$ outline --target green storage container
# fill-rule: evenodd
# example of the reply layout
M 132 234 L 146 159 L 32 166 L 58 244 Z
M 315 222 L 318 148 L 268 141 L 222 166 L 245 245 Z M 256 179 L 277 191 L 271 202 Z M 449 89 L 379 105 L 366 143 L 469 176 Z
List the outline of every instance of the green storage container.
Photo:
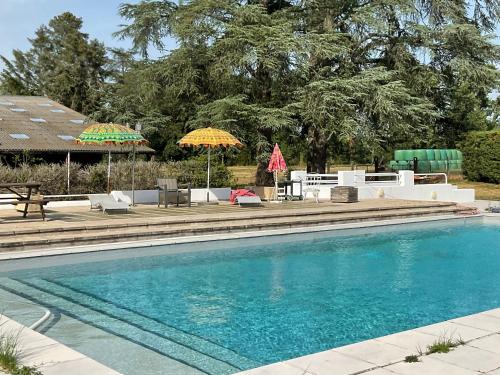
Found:
M 406 160 L 404 159 L 405 155 L 405 150 L 396 150 L 394 153 L 394 154 L 395 161 Z
M 461 151 L 459 150 L 457 150 L 457 160 L 461 161 L 463 160 L 463 156 Z
M 390 168 L 397 171 L 402 170 L 408 169 L 408 163 L 405 161 L 391 161 L 389 165 L 390 165 Z
M 440 149 L 440 158 L 437 160 L 445 161 L 443 160 L 447 160 L 447 150 L 445 149 Z
M 446 152 L 446 159 L 449 160 L 455 160 L 455 158 L 453 154 L 453 150 L 451 149 L 447 149 Z
M 449 161 L 449 170 L 451 171 L 455 171 L 459 170 L 458 165 L 458 160 L 453 160 Z
M 452 151 L 452 156 L 451 160 L 459 160 L 458 155 L 458 150 L 454 149 L 450 151 Z
M 431 172 L 431 166 L 430 161 L 425 160 L 423 161 L 418 160 L 418 165 L 417 172 L 420 173 L 427 173 Z
M 427 160 L 431 161 L 429 160 L 435 160 L 435 150 L 431 149 L 428 149 L 426 150 Z
M 441 150 L 437 149 L 434 150 L 434 156 L 435 154 L 434 160 L 438 161 L 439 160 L 441 159 Z
M 413 154 L 419 161 L 422 160 L 428 160 L 427 157 L 427 153 L 425 149 L 417 149 L 419 150 L 414 150 Z
M 411 163 L 407 161 L 403 162 L 400 162 L 400 170 L 411 170 L 412 168 L 412 163 Z
M 447 161 L 445 160 L 439 160 L 438 163 L 438 171 L 441 172 L 445 172 L 447 169 Z
M 404 159 L 402 160 L 406 161 L 410 161 L 413 160 L 414 155 L 414 151 L 412 150 L 405 150 L 404 153 Z
M 430 167 L 430 171 L 433 172 L 438 172 L 439 166 L 439 162 L 434 160 L 430 161 L 429 160 Z

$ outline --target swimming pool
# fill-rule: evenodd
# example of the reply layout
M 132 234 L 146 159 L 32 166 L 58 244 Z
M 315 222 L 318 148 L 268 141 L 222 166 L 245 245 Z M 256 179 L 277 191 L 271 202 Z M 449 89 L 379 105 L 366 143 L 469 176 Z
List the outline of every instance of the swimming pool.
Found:
M 481 311 L 500 306 L 500 226 L 479 221 L 454 220 L 409 226 L 392 226 L 340 236 L 335 231 L 277 237 L 194 244 L 41 259 L 0 262 L 0 298 L 18 298 L 47 306 L 56 318 L 43 328 L 46 334 L 126 374 L 230 374 L 238 371 Z

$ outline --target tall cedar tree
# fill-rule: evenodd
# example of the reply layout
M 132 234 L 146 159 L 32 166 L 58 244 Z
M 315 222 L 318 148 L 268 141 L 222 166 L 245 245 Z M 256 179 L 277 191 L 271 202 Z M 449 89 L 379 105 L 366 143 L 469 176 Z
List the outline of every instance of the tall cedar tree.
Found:
M 38 30 L 29 52 L 14 51 L 12 61 L 2 58 L 7 68 L 0 74 L 0 90 L 14 94 L 47 95 L 100 121 L 141 122 L 153 145 L 165 159 L 186 157 L 186 152 L 176 147 L 176 139 L 192 128 L 211 125 L 230 130 L 247 144 L 246 154 L 258 160 L 257 183 L 268 184 L 272 177 L 264 170 L 272 145 L 277 140 L 290 143 L 283 148 L 291 155 L 305 145 L 309 171 L 324 172 L 327 158 L 346 150 L 360 149 L 365 154 L 379 154 L 400 146 L 454 146 L 467 131 L 489 128 L 496 119 L 497 107 L 487 95 L 498 86 L 498 47 L 493 44 L 489 35 L 498 23 L 499 0 L 476 1 L 472 6 L 451 0 L 428 1 L 422 0 L 247 0 L 196 0 L 184 1 L 149 0 L 120 6 L 119 12 L 129 22 L 116 35 L 133 40 L 134 51 L 112 50 L 109 65 L 102 45 L 80 32 L 81 20 L 66 12 Z M 165 57 L 154 61 L 147 58 L 148 46 L 163 50 L 166 36 L 175 38 L 179 47 Z M 143 61 L 135 61 L 134 53 L 142 53 Z
M 13 61 L 1 56 L 0 57 L 6 68 L 0 73 L 0 90 L 5 93 L 15 95 L 38 95 L 47 96 L 77 111 L 87 114 L 94 112 L 98 107 L 99 95 L 107 75 L 105 67 L 107 63 L 106 51 L 103 45 L 96 40 L 90 40 L 88 35 L 80 31 L 82 27 L 82 20 L 67 12 L 53 18 L 47 26 L 42 26 L 37 30 L 34 38 L 29 40 L 32 46 L 26 53 L 19 50 L 13 50 Z

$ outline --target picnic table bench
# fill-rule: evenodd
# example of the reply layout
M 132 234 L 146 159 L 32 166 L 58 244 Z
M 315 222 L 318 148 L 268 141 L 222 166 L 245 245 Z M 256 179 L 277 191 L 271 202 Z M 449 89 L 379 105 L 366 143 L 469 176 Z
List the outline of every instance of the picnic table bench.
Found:
M 6 183 L 0 184 L 0 190 L 7 190 L 15 196 L 13 197 L 0 197 L 0 205 L 13 205 L 24 204 L 25 206 L 23 212 L 23 218 L 27 218 L 26 217 L 28 213 L 28 208 L 30 204 L 38 205 L 40 208 L 40 210 L 43 220 L 45 220 L 45 212 L 44 207 L 48 202 L 48 200 L 34 198 L 32 197 L 33 193 L 37 193 L 41 185 L 40 183 Z

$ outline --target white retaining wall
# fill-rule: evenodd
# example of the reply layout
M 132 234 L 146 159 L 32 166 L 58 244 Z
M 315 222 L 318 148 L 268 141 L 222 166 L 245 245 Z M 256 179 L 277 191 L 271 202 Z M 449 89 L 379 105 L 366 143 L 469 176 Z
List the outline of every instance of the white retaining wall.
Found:
M 366 173 L 362 170 L 356 171 L 338 171 L 338 183 L 326 184 L 319 184 L 319 200 L 330 200 L 331 188 L 338 186 L 353 186 L 358 188 L 358 197 L 360 200 L 380 198 L 433 201 L 431 200 L 464 203 L 474 202 L 475 198 L 475 193 L 474 189 L 459 189 L 454 185 L 446 183 L 428 184 L 414 184 L 414 171 L 401 171 L 396 175 L 394 180 L 385 182 L 377 181 L 370 181 L 366 180 Z M 305 171 L 293 171 L 291 174 L 291 180 L 302 179 L 304 186 L 302 187 L 307 188 L 307 178 L 315 176 L 312 174 L 308 175 Z M 305 196 L 307 200 L 314 199 L 313 194 L 309 193 Z
M 136 204 L 158 204 L 158 190 L 136 190 L 134 196 L 134 200 Z M 231 188 L 209 188 L 209 198 L 211 202 L 215 202 L 225 200 L 229 200 L 231 191 Z M 191 189 L 192 202 L 207 202 L 207 188 L 203 189 Z M 112 191 L 111 194 L 117 199 L 130 203 L 132 202 L 132 190 L 127 191 Z
M 158 204 L 158 190 L 136 190 L 134 198 L 136 204 Z M 209 188 L 209 196 L 210 202 L 224 201 L 228 201 L 230 197 L 231 188 Z M 57 201 L 49 202 L 47 206 L 49 208 L 66 207 L 90 207 L 90 200 L 74 200 L 72 201 Z M 112 191 L 111 194 L 115 199 L 132 204 L 132 190 L 129 191 Z M 203 189 L 192 189 L 192 202 L 207 202 L 207 188 Z M 14 209 L 15 205 L 0 205 L 0 210 L 9 209 Z M 15 196 L 11 194 L 0 194 L 0 197 L 8 197 L 15 198 Z

